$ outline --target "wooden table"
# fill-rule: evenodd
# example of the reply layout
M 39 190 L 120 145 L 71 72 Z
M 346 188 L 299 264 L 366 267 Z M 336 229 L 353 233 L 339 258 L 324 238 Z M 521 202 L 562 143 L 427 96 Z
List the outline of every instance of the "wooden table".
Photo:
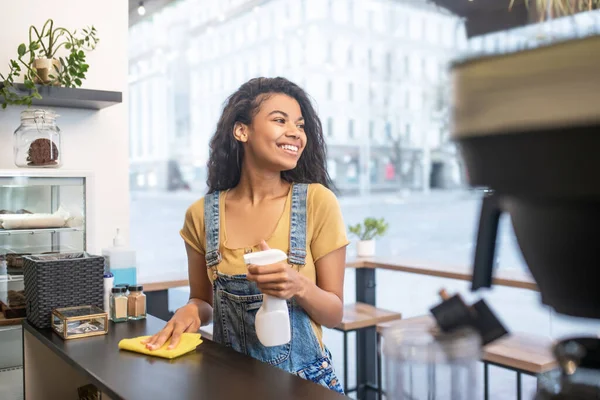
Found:
M 472 277 L 472 273 L 470 267 L 464 266 L 456 266 L 440 264 L 404 261 L 404 262 L 393 261 L 386 258 L 365 258 L 351 260 L 346 263 L 346 268 L 351 269 L 375 269 L 388 270 L 451 279 L 466 281 L 471 281 Z M 157 276 L 141 276 L 140 280 L 144 286 L 145 292 L 151 292 L 180 287 L 187 287 L 189 284 L 187 272 L 179 270 L 170 273 L 164 272 Z M 496 286 L 501 286 L 526 289 L 530 290 L 539 291 L 537 285 L 528 273 L 515 269 L 502 269 L 495 271 L 493 283 Z
M 472 271 L 470 266 L 460 266 L 435 263 L 426 263 L 408 260 L 400 262 L 390 260 L 386 258 L 378 258 L 355 259 L 347 263 L 347 268 L 366 269 L 377 269 L 388 270 L 451 279 L 466 281 L 472 281 Z M 528 273 L 515 269 L 498 269 L 494 274 L 493 285 L 525 289 L 539 291 L 537 285 Z
M 124 338 L 130 338 L 157 332 L 163 325 L 163 321 L 148 315 L 147 320 L 133 321 L 115 324 L 111 322 L 108 335 L 64 341 L 49 329 L 38 329 L 24 322 L 24 377 L 25 395 L 28 400 L 47 399 L 77 399 L 77 387 L 92 383 L 104 394 L 103 398 L 135 400 L 140 399 L 242 399 L 246 400 L 313 399 L 336 400 L 345 397 L 322 386 L 308 381 L 208 340 L 204 341 L 195 351 L 172 361 L 120 350 L 117 343 Z

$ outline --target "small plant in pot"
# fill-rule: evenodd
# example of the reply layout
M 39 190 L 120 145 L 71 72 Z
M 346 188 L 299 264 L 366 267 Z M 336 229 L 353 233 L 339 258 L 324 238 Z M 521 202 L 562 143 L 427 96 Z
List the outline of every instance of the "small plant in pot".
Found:
M 34 26 L 29 27 L 29 42 L 20 44 L 17 49 L 17 58 L 10 60 L 8 73 L 4 74 L 0 73 L 0 99 L 3 109 L 10 105 L 31 105 L 34 98 L 42 99 L 38 89 L 38 85 L 49 86 L 80 87 L 90 66 L 86 62 L 86 52 L 94 50 L 99 40 L 96 36 L 96 30 L 93 26 L 78 33 L 62 27 L 55 27 L 53 19 L 48 19 L 40 31 Z M 25 91 L 17 86 L 16 78 L 22 78 Z
M 382 236 L 387 232 L 389 225 L 383 218 L 379 219 L 368 217 L 362 222 L 349 227 L 349 231 L 359 239 L 357 243 L 357 253 L 358 257 L 373 257 L 375 254 L 375 238 Z

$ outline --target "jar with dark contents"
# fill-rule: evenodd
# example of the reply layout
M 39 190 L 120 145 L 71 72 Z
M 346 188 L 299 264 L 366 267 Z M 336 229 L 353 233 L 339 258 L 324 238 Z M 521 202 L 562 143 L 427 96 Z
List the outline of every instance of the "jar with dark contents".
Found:
M 128 318 L 131 320 L 137 320 L 146 318 L 146 296 L 143 292 L 143 285 L 129 285 L 128 306 Z
M 61 133 L 59 128 L 56 124 L 56 119 L 58 115 L 49 110 L 37 109 L 28 109 L 21 112 L 21 124 L 14 133 L 14 159 L 15 165 L 19 167 L 40 168 L 58 168 L 62 165 Z

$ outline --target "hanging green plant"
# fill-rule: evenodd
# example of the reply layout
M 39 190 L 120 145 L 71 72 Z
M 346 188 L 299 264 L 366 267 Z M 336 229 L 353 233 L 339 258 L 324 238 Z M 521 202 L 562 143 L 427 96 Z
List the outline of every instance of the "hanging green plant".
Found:
M 598 9 L 600 5 L 600 0 L 510 0 L 509 9 L 512 9 L 516 1 L 523 1 L 528 8 L 533 4 L 536 10 L 539 10 L 539 20 L 542 21 L 549 17 L 551 18 L 572 15 L 580 12 Z
M 9 105 L 23 105 L 30 106 L 34 98 L 41 99 L 38 86 L 47 86 L 80 87 L 90 66 L 86 62 L 86 52 L 93 51 L 99 41 L 95 27 L 83 28 L 80 33 L 61 27 L 54 27 L 53 19 L 48 19 L 40 31 L 34 26 L 29 27 L 29 42 L 20 44 L 17 49 L 17 58 L 9 61 L 9 72 L 5 74 L 0 73 L 0 99 L 3 110 Z M 24 91 L 15 81 L 19 76 L 23 78 Z M 57 56 L 61 47 L 69 52 L 64 56 Z

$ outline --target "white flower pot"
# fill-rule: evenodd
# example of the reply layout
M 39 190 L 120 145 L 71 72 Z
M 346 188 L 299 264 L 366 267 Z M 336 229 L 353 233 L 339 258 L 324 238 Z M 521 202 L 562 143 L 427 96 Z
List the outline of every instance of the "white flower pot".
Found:
M 357 256 L 360 257 L 371 257 L 375 256 L 375 240 L 366 240 L 362 241 L 358 241 L 357 246 Z

